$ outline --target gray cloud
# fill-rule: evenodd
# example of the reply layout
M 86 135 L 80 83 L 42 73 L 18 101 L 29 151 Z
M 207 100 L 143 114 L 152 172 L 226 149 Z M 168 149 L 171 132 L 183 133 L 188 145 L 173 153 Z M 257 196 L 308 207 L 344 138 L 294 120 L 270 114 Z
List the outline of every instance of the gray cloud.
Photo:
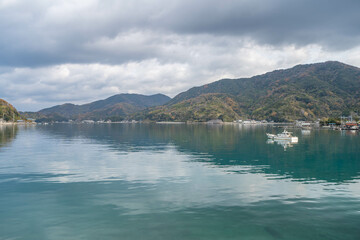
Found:
M 126 41 L 126 35 L 130 32 L 151 32 L 160 33 L 164 36 L 173 34 L 184 37 L 201 34 L 217 36 L 227 35 L 250 39 L 261 44 L 269 44 L 275 46 L 290 44 L 301 46 L 312 44 L 319 44 L 331 49 L 348 49 L 358 44 L 360 37 L 360 29 L 357 25 L 360 20 L 360 1 L 352 1 L 319 0 L 315 1 L 282 0 L 262 1 L 258 0 L 228 1 L 203 0 L 195 1 L 184 0 L 180 1 L 80 1 L 27 1 L 5 0 L 0 6 L 0 64 L 10 66 L 36 66 L 66 63 L 93 63 L 98 62 L 112 64 L 117 64 L 132 60 L 137 61 L 162 56 L 157 49 L 151 49 L 151 42 L 141 41 L 141 34 L 133 45 Z M 119 40 L 119 36 L 125 36 L 123 45 L 119 44 L 114 52 L 97 48 L 92 50 L 91 46 L 98 44 L 105 40 Z
M 113 94 L 125 92 L 135 92 L 145 94 L 163 93 L 172 96 L 195 85 L 200 85 L 226 77 L 247 77 L 280 68 L 290 67 L 296 64 L 332 60 L 340 60 L 360 67 L 360 27 L 359 1 L 311 0 L 271 0 L 267 1 L 253 0 L 231 1 L 200 0 L 196 1 L 184 0 L 167 1 L 163 0 L 141 0 L 135 1 L 103 0 L 70 1 L 64 0 L 42 1 L 0 0 L 0 97 L 9 101 L 22 110 L 35 110 L 66 102 L 83 103 L 107 97 Z
M 160 23 L 165 19 L 169 20 L 164 22 L 168 29 L 190 33 L 204 33 L 246 36 L 251 38 L 261 43 L 265 43 L 274 45 L 285 44 L 293 44 L 304 45 L 314 43 L 325 44 L 330 47 L 341 48 L 347 48 L 358 44 L 360 34 L 360 30 L 357 25 L 360 20 L 360 16 L 359 12 L 360 6 L 360 1 L 346 1 L 324 0 L 313 1 L 309 0 L 274 0 L 270 1 L 254 0 L 246 1 L 207 1 L 185 2 L 159 20 Z

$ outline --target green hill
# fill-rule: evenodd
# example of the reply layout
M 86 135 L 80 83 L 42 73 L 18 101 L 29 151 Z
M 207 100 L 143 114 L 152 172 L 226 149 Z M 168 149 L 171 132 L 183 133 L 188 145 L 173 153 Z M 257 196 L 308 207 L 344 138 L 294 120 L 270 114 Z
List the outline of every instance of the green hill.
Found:
M 88 119 L 99 120 L 114 117 L 121 119 L 130 114 L 143 110 L 148 107 L 158 106 L 167 103 L 170 99 L 169 97 L 162 94 L 157 94 L 148 96 L 137 94 L 118 94 L 105 99 L 81 105 L 76 105 L 68 103 L 41 110 L 36 113 L 24 113 L 24 116 L 32 117 L 43 120 L 62 121 L 69 119 L 79 120 Z
M 147 119 L 153 121 L 199 121 L 204 122 L 213 119 L 221 119 L 225 121 L 229 121 L 240 118 L 241 109 L 240 109 L 238 104 L 232 98 L 226 94 L 210 94 L 203 94 L 197 97 L 182 101 L 178 103 L 175 103 L 170 106 L 161 106 L 151 110 L 142 114 L 141 113 L 136 115 L 135 118 L 139 119 Z
M 20 119 L 20 115 L 16 109 L 9 103 L 6 101 L 2 99 L 0 99 L 0 119 L 2 119 L 6 121 L 16 121 Z
M 360 69 L 343 63 L 331 62 L 301 65 L 285 70 L 278 70 L 250 78 L 232 79 L 225 79 L 209 84 L 193 88 L 176 96 L 162 108 L 150 110 L 144 117 L 152 120 L 161 119 L 168 115 L 174 120 L 180 121 L 186 119 L 183 114 L 195 111 L 193 115 L 189 115 L 190 120 L 200 120 L 209 119 L 217 116 L 229 120 L 234 120 L 238 115 L 242 118 L 267 119 L 277 121 L 310 120 L 325 117 L 338 117 L 342 115 L 348 115 L 351 111 L 360 112 Z M 219 99 L 228 99 L 222 104 L 217 103 Z M 202 98 L 200 109 L 196 106 L 199 102 Z

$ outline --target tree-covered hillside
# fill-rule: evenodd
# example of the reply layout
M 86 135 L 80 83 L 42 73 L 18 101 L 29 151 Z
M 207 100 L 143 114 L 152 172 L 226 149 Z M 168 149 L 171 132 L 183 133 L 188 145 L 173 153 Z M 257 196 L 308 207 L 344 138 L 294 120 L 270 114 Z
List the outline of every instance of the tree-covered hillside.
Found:
M 195 87 L 174 97 L 164 108 L 163 112 L 157 112 L 158 115 L 169 113 L 173 116 L 177 116 L 174 120 L 181 120 L 181 113 L 186 112 L 188 108 L 187 103 L 191 100 L 210 93 L 226 94 L 227 98 L 234 102 L 232 110 L 242 118 L 246 118 L 265 119 L 279 121 L 308 120 L 312 120 L 323 117 L 337 117 L 343 115 L 347 115 L 351 112 L 360 112 L 360 69 L 355 67 L 338 62 L 326 62 L 316 64 L 300 65 L 284 70 L 278 70 L 268 73 L 250 78 L 236 79 L 225 79 L 199 87 Z M 202 116 L 201 119 L 207 119 L 215 115 L 222 116 L 233 119 L 236 118 L 234 114 L 228 114 L 228 108 L 225 112 L 223 108 L 214 108 L 213 104 L 206 104 L 206 102 L 202 102 L 202 113 L 211 112 L 211 115 Z M 151 119 L 154 118 L 154 111 L 150 111 L 146 117 Z
M 0 99 L 0 119 L 2 119 L 6 121 L 16 121 L 20 119 L 20 115 L 16 109 L 9 103 L 6 101 L 2 99 Z
M 178 103 L 173 104 L 170 106 L 162 106 L 146 111 L 143 113 L 139 113 L 134 116 L 137 119 L 147 119 L 153 121 L 198 121 L 202 122 L 207 121 L 214 119 L 220 119 L 224 121 L 231 121 L 240 118 L 241 114 L 241 110 L 237 102 L 235 101 L 229 96 L 225 94 L 204 94 L 197 97 L 182 101 Z

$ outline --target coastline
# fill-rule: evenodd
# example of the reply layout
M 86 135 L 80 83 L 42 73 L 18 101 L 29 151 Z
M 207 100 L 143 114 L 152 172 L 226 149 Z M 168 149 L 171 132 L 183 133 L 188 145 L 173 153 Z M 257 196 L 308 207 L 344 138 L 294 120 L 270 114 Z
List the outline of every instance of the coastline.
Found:
M 18 123 L 15 122 L 0 122 L 0 125 L 14 125 Z
M 0 126 L 16 125 L 34 125 L 37 123 L 33 122 L 19 122 L 21 123 L 15 122 L 0 122 Z

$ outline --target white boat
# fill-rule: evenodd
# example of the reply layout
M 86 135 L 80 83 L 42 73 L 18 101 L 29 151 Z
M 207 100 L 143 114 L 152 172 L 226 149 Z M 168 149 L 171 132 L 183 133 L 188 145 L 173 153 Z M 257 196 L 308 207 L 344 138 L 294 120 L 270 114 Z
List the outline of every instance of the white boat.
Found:
M 290 141 L 292 143 L 297 143 L 298 141 L 298 137 L 292 136 L 292 133 L 287 131 L 286 128 L 283 132 L 276 135 L 267 133 L 268 138 L 272 139 L 276 141 L 279 140 L 283 140 Z

